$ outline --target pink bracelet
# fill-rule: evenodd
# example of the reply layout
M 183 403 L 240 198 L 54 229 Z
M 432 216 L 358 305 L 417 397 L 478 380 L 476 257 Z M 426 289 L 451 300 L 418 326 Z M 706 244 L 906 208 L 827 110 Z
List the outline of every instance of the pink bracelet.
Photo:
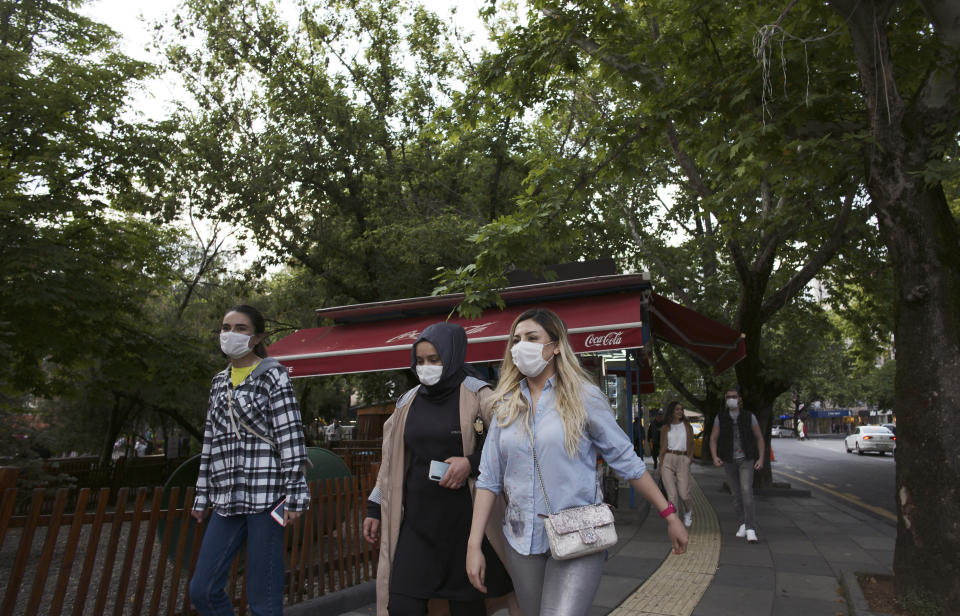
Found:
M 671 514 L 675 513 L 676 509 L 673 503 L 668 501 L 668 504 L 666 508 L 659 512 L 659 516 L 665 519 Z

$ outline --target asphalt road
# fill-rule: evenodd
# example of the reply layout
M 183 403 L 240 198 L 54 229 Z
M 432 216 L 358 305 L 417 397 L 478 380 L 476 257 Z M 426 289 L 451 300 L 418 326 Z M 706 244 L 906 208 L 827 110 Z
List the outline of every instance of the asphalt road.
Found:
M 842 439 L 833 438 L 797 440 L 792 438 L 772 438 L 772 448 L 775 459 L 772 468 L 775 481 L 786 481 L 794 487 L 817 490 L 822 494 L 853 505 L 895 525 L 896 521 L 895 492 L 895 460 L 893 456 L 870 453 L 861 456 L 854 453 L 846 454 Z

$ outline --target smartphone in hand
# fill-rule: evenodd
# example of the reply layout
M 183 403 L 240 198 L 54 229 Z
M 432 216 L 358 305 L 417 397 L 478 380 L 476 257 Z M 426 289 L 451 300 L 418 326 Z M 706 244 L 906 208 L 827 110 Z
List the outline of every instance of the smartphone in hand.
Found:
M 428 478 L 434 481 L 441 481 L 450 465 L 444 462 L 435 460 L 431 460 L 428 473 Z
M 274 521 L 276 522 L 281 526 L 285 526 L 284 513 L 284 509 L 285 499 L 283 499 L 271 510 L 270 514 Z

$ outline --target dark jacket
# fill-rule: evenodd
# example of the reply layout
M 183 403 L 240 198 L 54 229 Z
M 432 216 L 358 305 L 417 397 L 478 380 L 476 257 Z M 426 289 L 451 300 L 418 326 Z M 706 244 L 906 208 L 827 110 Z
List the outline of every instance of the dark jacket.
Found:
M 660 432 L 664 423 L 656 419 L 652 420 L 647 433 L 647 438 L 653 447 L 659 447 L 660 443 Z
M 718 457 L 725 462 L 734 462 L 733 453 L 733 435 L 734 423 L 728 409 L 724 408 L 717 417 L 720 431 L 718 435 L 717 448 Z M 759 459 L 759 452 L 755 436 L 752 429 L 752 413 L 741 409 L 736 424 L 736 429 L 739 430 L 741 446 L 744 452 L 746 459 L 755 460 Z

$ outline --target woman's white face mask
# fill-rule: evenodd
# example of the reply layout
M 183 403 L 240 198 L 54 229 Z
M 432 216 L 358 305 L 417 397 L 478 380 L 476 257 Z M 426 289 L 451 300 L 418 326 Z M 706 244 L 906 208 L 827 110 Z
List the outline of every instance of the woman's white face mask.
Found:
M 439 382 L 443 369 L 443 365 L 434 365 L 424 364 L 416 366 L 416 371 L 418 378 L 423 385 L 431 386 Z
M 251 336 L 235 332 L 226 331 L 220 333 L 220 344 L 222 352 L 232 359 L 238 359 L 246 355 L 251 351 L 250 346 Z
M 543 359 L 543 350 L 546 345 L 527 341 L 518 341 L 511 348 L 511 355 L 514 363 L 522 374 L 529 378 L 535 377 L 541 373 L 549 363 L 547 360 Z

